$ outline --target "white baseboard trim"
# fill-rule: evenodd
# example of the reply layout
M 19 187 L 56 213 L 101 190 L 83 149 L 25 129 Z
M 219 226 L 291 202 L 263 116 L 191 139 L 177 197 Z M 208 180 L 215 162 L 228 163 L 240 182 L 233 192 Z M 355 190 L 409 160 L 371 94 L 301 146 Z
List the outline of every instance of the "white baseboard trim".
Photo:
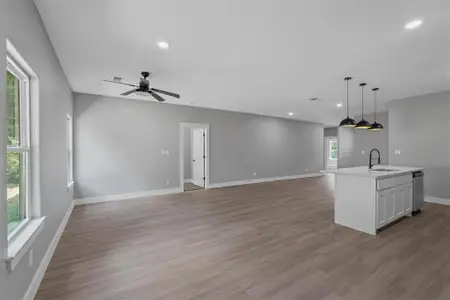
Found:
M 317 177 L 324 176 L 323 174 L 319 173 L 312 173 L 310 174 L 305 174 L 289 176 L 277 177 L 269 178 L 251 179 L 231 182 L 217 183 L 210 184 L 209 188 L 219 188 L 235 186 L 252 184 L 268 182 L 287 180 L 297 179 L 304 178 Z
M 73 200 L 68 209 L 68 210 L 63 218 L 61 223 L 50 244 L 40 264 L 24 297 L 23 300 L 33 300 L 35 297 L 48 267 L 58 244 L 61 237 L 64 231 L 71 214 L 74 207 L 74 203 Z
M 193 183 L 193 180 L 191 179 L 186 179 L 185 178 L 184 183 Z
M 108 195 L 89 198 L 75 199 L 75 206 L 81 205 L 98 203 L 115 201 L 128 200 L 161 195 L 175 194 L 184 192 L 179 188 L 173 188 L 169 189 L 157 190 L 122 194 Z M 230 182 L 209 184 L 209 188 L 217 188 L 251 184 L 268 182 L 286 180 L 304 178 L 324 176 L 320 173 L 312 173 L 310 174 L 306 174 L 290 176 L 276 177 L 271 178 L 251 179 L 247 180 Z M 192 182 L 191 180 L 188 182 Z
M 425 202 L 439 204 L 446 205 L 450 205 L 450 199 L 442 198 L 433 197 L 429 196 L 425 196 Z
M 147 197 L 153 196 L 173 194 L 184 192 L 178 188 L 170 188 L 172 189 L 155 190 L 151 191 L 147 191 L 132 193 L 119 194 L 111 195 L 107 195 L 89 198 L 75 199 L 75 205 L 81 205 L 97 203 L 108 202 L 114 201 L 129 200 Z

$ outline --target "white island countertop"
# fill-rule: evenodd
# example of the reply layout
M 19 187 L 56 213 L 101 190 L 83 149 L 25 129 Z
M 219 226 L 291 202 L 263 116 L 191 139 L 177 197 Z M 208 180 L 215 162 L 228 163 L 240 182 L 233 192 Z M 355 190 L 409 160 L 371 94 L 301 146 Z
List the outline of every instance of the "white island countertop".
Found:
M 323 173 L 332 173 L 338 175 L 343 175 L 359 177 L 371 177 L 377 179 L 386 178 L 424 170 L 424 168 L 418 167 L 390 166 L 392 165 L 375 165 L 372 170 L 369 170 L 368 166 L 364 166 L 345 168 L 334 169 L 321 171 Z M 388 169 L 392 171 L 377 171 L 377 169 Z

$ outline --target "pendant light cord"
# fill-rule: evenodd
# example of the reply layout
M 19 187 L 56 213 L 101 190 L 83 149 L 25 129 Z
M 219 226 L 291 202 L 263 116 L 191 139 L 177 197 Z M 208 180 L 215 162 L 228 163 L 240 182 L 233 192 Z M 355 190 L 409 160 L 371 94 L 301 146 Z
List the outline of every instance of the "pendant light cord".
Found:
M 361 93 L 362 105 L 362 119 L 364 119 L 364 114 L 363 116 L 364 110 L 364 97 L 363 88 L 364 88 L 362 85 L 361 89 Z
M 347 119 L 349 116 L 349 83 L 347 79 L 346 82 L 346 101 L 347 115 Z
M 362 106 L 362 112 L 361 119 L 364 120 L 364 87 L 366 84 L 367 83 L 362 83 L 360 84 L 361 88 L 361 92 Z
M 346 84 L 346 104 L 347 114 L 347 118 L 349 118 L 349 80 L 353 79 L 351 78 L 353 77 L 347 77 L 345 78 Z
M 379 89 L 380 88 L 375 88 L 373 89 L 374 93 L 374 122 L 376 122 L 377 105 L 377 92 Z

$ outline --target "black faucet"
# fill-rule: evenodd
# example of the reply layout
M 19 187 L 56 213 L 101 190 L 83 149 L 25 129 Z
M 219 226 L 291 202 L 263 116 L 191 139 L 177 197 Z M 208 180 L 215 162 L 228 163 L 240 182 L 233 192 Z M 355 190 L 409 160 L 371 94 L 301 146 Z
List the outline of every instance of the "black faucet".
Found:
M 381 155 L 379 150 L 375 148 L 370 151 L 369 160 L 369 169 L 372 169 L 374 165 L 373 163 L 372 165 L 373 157 L 372 159 L 372 154 L 375 150 L 378 154 L 378 160 L 377 164 L 381 164 Z

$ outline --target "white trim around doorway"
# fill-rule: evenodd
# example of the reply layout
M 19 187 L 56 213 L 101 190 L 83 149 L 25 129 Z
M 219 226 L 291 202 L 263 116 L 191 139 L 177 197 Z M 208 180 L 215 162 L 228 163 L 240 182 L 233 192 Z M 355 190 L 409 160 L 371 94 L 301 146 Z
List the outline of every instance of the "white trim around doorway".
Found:
M 209 142 L 210 138 L 209 133 L 210 124 L 200 123 L 180 122 L 180 132 L 179 145 L 180 149 L 179 153 L 180 155 L 179 159 L 180 165 L 179 164 L 180 186 L 180 191 L 184 191 L 184 181 L 185 183 L 184 176 L 184 129 L 187 128 L 195 129 L 199 128 L 200 129 L 204 129 L 205 133 L 205 157 L 206 155 L 205 164 L 205 189 L 209 189 L 210 175 L 209 177 L 210 171 L 209 173 L 210 159 Z
M 328 141 L 331 140 L 336 140 L 338 144 L 339 145 L 338 137 L 336 136 L 326 136 L 325 138 L 324 136 L 323 149 L 323 166 L 324 170 L 332 169 L 336 169 L 337 168 L 337 164 L 335 168 L 328 168 Z M 339 146 L 338 145 L 338 148 L 339 150 Z

